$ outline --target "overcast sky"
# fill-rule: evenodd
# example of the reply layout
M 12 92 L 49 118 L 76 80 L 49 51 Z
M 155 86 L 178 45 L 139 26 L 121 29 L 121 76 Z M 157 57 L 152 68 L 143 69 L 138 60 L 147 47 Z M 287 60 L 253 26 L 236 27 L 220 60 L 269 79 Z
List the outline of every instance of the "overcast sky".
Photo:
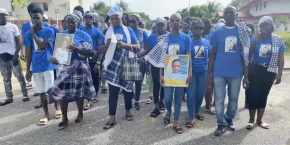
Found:
M 158 17 L 160 17 L 169 16 L 177 11 L 177 10 L 182 9 L 188 7 L 189 3 L 189 0 L 123 0 L 126 1 L 128 3 L 131 11 L 139 12 L 143 12 L 149 15 L 151 19 L 155 19 Z M 102 1 L 105 2 L 109 6 L 111 1 L 113 6 L 118 0 L 89 0 L 92 6 L 93 1 L 94 2 Z M 201 5 L 205 3 L 206 3 L 207 0 L 190 0 L 190 5 Z M 215 1 L 220 3 L 224 6 L 228 5 L 231 1 L 232 0 L 215 0 Z M 213 0 L 209 0 L 211 1 Z

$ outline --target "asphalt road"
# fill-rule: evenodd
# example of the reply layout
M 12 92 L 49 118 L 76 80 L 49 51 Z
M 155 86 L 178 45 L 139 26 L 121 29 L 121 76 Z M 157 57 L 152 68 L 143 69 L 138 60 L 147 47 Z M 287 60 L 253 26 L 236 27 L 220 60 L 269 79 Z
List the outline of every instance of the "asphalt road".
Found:
M 177 135 L 172 128 L 172 123 L 166 126 L 163 122 L 164 113 L 155 119 L 150 117 L 149 114 L 154 108 L 153 104 L 147 105 L 142 101 L 140 111 L 133 110 L 134 117 L 134 121 L 130 122 L 125 120 L 125 113 L 123 96 L 119 95 L 119 100 L 117 112 L 117 119 L 118 123 L 110 130 L 103 130 L 103 125 L 108 121 L 108 94 L 104 94 L 100 95 L 100 102 L 96 104 L 91 110 L 85 112 L 84 116 L 85 122 L 82 126 L 76 126 L 74 123 L 77 113 L 75 103 L 69 104 L 69 113 L 70 125 L 66 130 L 58 131 L 57 126 L 60 121 L 53 119 L 45 126 L 37 126 L 38 121 L 43 115 L 42 109 L 35 110 L 33 107 L 39 101 L 39 97 L 31 97 L 30 102 L 22 103 L 20 89 L 17 80 L 13 77 L 13 89 L 15 96 L 14 103 L 6 106 L 0 107 L 0 145 L 10 144 L 13 145 L 108 145 L 147 145 L 151 144 L 158 145 L 212 145 L 232 145 L 236 144 L 255 145 L 282 145 L 286 144 L 290 145 L 290 96 L 290 86 L 289 82 L 290 78 L 290 73 L 286 72 L 283 77 L 283 81 L 280 85 L 274 86 L 268 100 L 268 106 L 264 117 L 264 121 L 271 125 L 271 129 L 266 130 L 256 127 L 251 131 L 246 130 L 245 127 L 249 119 L 247 110 L 243 109 L 244 103 L 244 91 L 242 88 L 240 93 L 239 108 L 234 122 L 237 128 L 235 132 L 228 132 L 224 135 L 220 137 L 215 137 L 213 133 L 217 126 L 215 116 L 206 114 L 201 108 L 201 113 L 205 115 L 205 120 L 202 122 L 198 120 L 193 129 L 186 129 L 185 124 L 188 119 L 186 103 L 183 103 L 180 118 L 180 122 L 184 130 L 183 135 Z M 0 99 L 5 99 L 4 87 L 2 81 L 0 84 Z M 144 86 L 141 99 L 145 100 L 148 96 L 147 88 Z M 52 104 L 50 107 L 50 114 L 55 114 Z M 30 89 L 29 94 L 32 95 L 34 91 Z

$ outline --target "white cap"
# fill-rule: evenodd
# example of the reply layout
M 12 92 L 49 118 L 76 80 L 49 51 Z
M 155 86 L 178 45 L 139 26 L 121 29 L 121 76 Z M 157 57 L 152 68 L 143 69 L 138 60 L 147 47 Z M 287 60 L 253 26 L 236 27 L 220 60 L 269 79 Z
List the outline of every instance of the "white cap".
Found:
M 2 8 L 0 8 L 0 13 L 4 14 L 9 15 L 9 14 L 6 9 Z
M 43 18 L 46 20 L 48 20 L 48 16 L 45 14 L 43 14 Z

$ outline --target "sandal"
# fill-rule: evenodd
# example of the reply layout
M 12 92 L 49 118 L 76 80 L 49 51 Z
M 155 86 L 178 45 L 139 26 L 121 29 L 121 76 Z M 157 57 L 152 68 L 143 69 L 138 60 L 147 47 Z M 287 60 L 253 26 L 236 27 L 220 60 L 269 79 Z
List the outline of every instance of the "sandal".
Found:
M 266 129 L 270 129 L 270 126 L 266 123 L 264 122 L 260 122 L 262 123 L 257 123 L 260 127 Z
M 164 118 L 165 119 L 163 119 L 165 124 L 169 124 L 170 122 L 171 112 L 167 112 Z
M 40 119 L 38 124 L 41 125 L 46 125 L 48 122 L 50 120 L 46 117 L 41 119 Z
M 132 114 L 129 114 L 125 115 L 127 121 L 133 121 L 134 118 Z
M 210 109 L 205 108 L 205 111 L 210 114 L 213 115 L 215 115 L 215 111 L 211 106 Z
M 109 120 L 103 128 L 103 129 L 107 129 L 106 130 L 111 128 L 118 122 L 111 122 Z
M 79 126 L 83 124 L 83 119 L 76 119 L 75 122 L 76 125 Z
M 197 115 L 196 118 L 197 119 L 201 121 L 204 121 L 204 116 L 202 115 Z
M 193 128 L 193 127 L 195 123 L 195 119 L 194 121 L 192 120 L 190 121 L 185 124 L 187 128 Z
M 246 129 L 250 130 L 253 129 L 254 123 L 249 123 L 246 125 Z
M 93 98 L 92 101 L 94 103 L 98 103 L 99 101 L 100 100 L 96 97 L 97 98 Z
M 159 109 L 163 111 L 164 110 L 166 109 L 164 104 L 163 103 L 159 103 Z
M 55 119 L 60 119 L 62 117 L 62 113 L 61 110 L 56 110 L 55 113 Z
M 183 129 L 179 126 L 181 125 L 176 125 L 178 126 L 173 127 L 177 134 L 182 134 L 183 133 Z
M 153 97 L 151 95 L 148 100 L 147 98 L 146 102 L 145 100 L 146 104 L 151 104 L 153 101 Z
M 160 115 L 161 111 L 160 113 L 160 110 L 155 108 L 153 111 L 153 112 L 150 113 L 150 116 L 155 118 L 156 117 L 159 115 Z
M 85 104 L 83 108 L 84 110 L 85 111 L 86 111 L 90 109 L 91 107 L 91 105 L 87 104 L 86 105 Z
M 68 122 L 60 122 L 58 126 L 58 130 L 62 130 L 66 128 L 68 126 Z

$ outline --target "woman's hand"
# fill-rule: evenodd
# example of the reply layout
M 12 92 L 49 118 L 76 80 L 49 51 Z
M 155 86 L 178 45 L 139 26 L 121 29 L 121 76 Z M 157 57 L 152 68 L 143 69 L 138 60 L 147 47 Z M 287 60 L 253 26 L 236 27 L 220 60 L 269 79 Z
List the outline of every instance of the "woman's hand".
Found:
M 99 72 L 100 68 L 99 70 L 99 64 L 97 62 L 94 66 L 94 70 L 93 68 L 94 72 Z
M 56 58 L 52 56 L 53 57 L 50 57 L 49 61 L 53 64 L 58 65 L 59 64 Z
M 117 44 L 118 48 L 122 49 L 125 48 L 126 44 L 124 42 L 120 41 L 118 41 Z
M 275 85 L 278 84 L 282 83 L 281 82 L 281 75 L 276 75 L 275 80 Z
M 31 71 L 27 71 L 25 76 L 26 80 L 26 81 L 30 82 L 32 77 L 32 72 Z
M 243 88 L 246 89 L 248 88 L 250 84 L 248 78 L 243 78 Z

